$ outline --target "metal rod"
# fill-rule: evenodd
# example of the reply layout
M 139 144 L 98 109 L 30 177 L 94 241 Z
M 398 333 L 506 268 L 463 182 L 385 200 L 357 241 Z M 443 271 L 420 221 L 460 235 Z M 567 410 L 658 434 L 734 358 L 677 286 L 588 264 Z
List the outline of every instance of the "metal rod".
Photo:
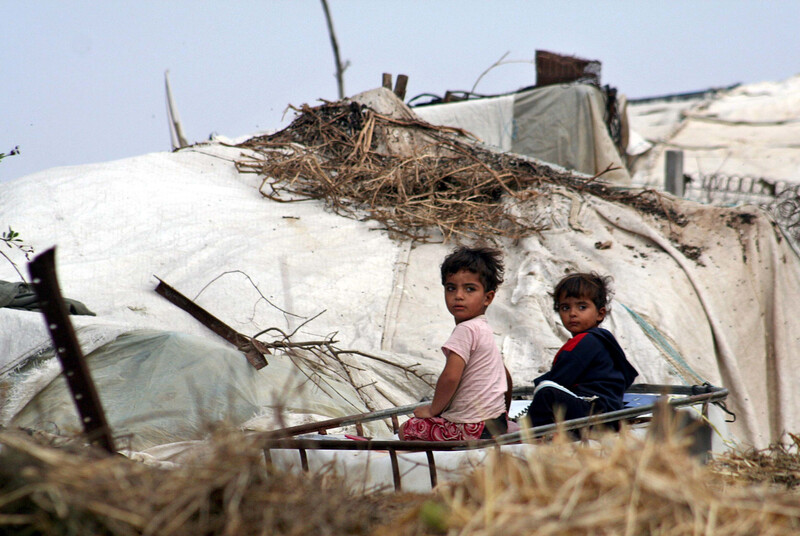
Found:
M 309 468 L 308 459 L 307 453 L 305 448 L 300 448 L 299 451 L 300 458 L 301 460 L 301 464 L 303 471 L 308 472 Z
M 399 429 L 398 415 L 406 415 L 412 413 L 414 409 L 430 402 L 419 402 L 414 404 L 381 410 L 369 413 L 364 413 L 329 419 L 313 423 L 308 423 L 262 433 L 264 438 L 287 437 L 310 433 L 321 433 L 321 430 L 341 427 L 383 419 L 391 418 L 393 433 L 398 433 Z M 709 394 L 723 390 L 725 394 L 720 398 L 727 396 L 727 390 L 713 386 L 676 386 L 653 384 L 635 384 L 628 389 L 628 393 L 643 393 L 689 395 L 695 395 L 699 389 Z M 513 396 L 518 397 L 533 396 L 534 386 L 519 386 L 512 390 Z
M 519 442 L 523 439 L 523 435 L 527 434 L 533 437 L 539 437 L 553 433 L 560 429 L 569 430 L 624 420 L 629 418 L 636 417 L 652 412 L 656 404 L 649 404 L 633 408 L 629 408 L 562 422 L 563 423 L 544 425 L 526 430 L 498 436 L 495 440 L 500 444 L 507 444 Z M 675 407 L 689 406 L 706 401 L 710 402 L 724 400 L 728 394 L 728 390 L 723 388 L 709 387 L 714 390 L 706 393 L 668 400 L 669 405 Z
M 436 468 L 434 455 L 432 450 L 426 450 L 426 454 L 428 462 L 429 473 L 430 475 L 431 487 L 434 488 L 436 487 L 438 479 L 437 478 L 437 472 Z
M 155 289 L 157 293 L 188 313 L 212 331 L 242 351 L 249 362 L 257 369 L 265 367 L 268 363 L 262 352 L 254 347 L 255 343 L 252 339 L 238 332 L 157 277 L 159 283 Z
M 319 433 L 319 430 L 343 427 L 360 423 L 383 419 L 388 417 L 392 417 L 395 428 L 393 432 L 397 433 L 397 429 L 396 425 L 397 415 L 411 413 L 416 408 L 428 402 L 419 402 L 419 403 L 387 409 L 369 413 L 364 413 L 329 419 L 312 423 L 308 423 L 266 432 L 262 433 L 266 437 L 285 437 L 310 433 Z
M 382 439 L 354 440 L 346 439 L 315 439 L 299 437 L 270 438 L 263 441 L 267 448 L 274 449 L 289 449 L 326 450 L 353 450 L 362 451 L 387 450 L 391 449 L 412 452 L 422 452 L 426 450 L 445 451 L 456 451 L 487 447 L 495 444 L 495 439 L 490 439 L 467 441 L 426 441 Z
M 526 437 L 539 437 L 554 433 L 559 430 L 569 430 L 637 417 L 653 412 L 656 403 L 563 422 L 535 427 L 498 436 L 494 438 L 465 441 L 425 441 L 384 439 L 380 440 L 354 441 L 347 439 L 328 439 L 322 440 L 281 436 L 266 436 L 263 441 L 270 448 L 349 450 L 397 450 L 415 452 L 430 450 L 437 451 L 456 451 L 483 448 L 489 446 L 515 444 L 524 442 Z M 669 400 L 668 405 L 675 407 L 684 407 L 707 401 L 711 402 L 726 399 L 729 390 L 722 388 L 713 388 L 711 392 Z
M 395 491 L 402 491 L 401 476 L 399 470 L 399 466 L 397 454 L 396 450 L 393 448 L 388 448 L 389 453 L 391 462 L 393 476 Z
M 395 434 L 399 433 L 400 428 L 399 423 L 397 416 L 397 414 L 392 414 L 391 419 L 392 425 L 392 429 Z
M 679 150 L 667 150 L 665 154 L 665 183 L 664 181 L 665 190 L 679 197 L 683 197 L 685 192 L 685 180 L 683 172 L 683 152 Z
M 32 280 L 32 285 L 38 297 L 57 356 L 60 360 L 67 383 L 78 411 L 82 426 L 90 442 L 101 447 L 111 454 L 116 452 L 111 430 L 106 419 L 101 402 L 68 315 L 68 310 L 61 294 L 56 274 L 55 259 L 55 248 L 51 248 L 33 259 L 29 264 L 29 270 Z

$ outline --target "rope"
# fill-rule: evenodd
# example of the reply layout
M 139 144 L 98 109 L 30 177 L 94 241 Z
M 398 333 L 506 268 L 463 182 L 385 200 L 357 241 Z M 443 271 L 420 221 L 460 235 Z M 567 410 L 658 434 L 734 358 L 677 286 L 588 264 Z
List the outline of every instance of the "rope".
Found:
M 661 333 L 638 314 L 624 304 L 621 304 L 660 351 L 667 361 L 676 371 L 680 375 L 683 382 L 687 385 L 693 384 L 695 385 L 708 383 L 704 378 L 695 372 L 682 356 L 667 340 Z M 691 376 L 691 380 L 687 381 L 686 376 Z

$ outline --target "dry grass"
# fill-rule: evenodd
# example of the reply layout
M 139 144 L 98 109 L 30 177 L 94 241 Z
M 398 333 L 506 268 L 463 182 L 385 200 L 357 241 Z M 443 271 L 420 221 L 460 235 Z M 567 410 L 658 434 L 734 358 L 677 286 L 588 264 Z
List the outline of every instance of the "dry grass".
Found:
M 263 176 L 260 192 L 273 201 L 284 202 L 313 199 L 323 200 L 336 213 L 355 218 L 368 217 L 379 222 L 394 235 L 429 241 L 438 229 L 444 241 L 470 238 L 521 238 L 546 228 L 545 218 L 520 217 L 519 212 L 510 208 L 549 194 L 555 186 L 623 202 L 680 225 L 687 223 L 657 192 L 613 188 L 597 180 L 559 171 L 518 156 L 490 151 L 477 146 L 452 128 L 433 126 L 417 120 L 387 117 L 353 103 L 343 101 L 315 107 L 303 106 L 290 126 L 276 134 L 252 138 L 239 146 L 255 151 L 256 156 L 243 156 L 236 164 L 240 172 L 256 173 Z
M 723 478 L 713 467 L 703 466 L 686 454 L 685 445 L 674 439 L 663 442 L 643 441 L 627 437 L 611 436 L 592 446 L 557 441 L 532 451 L 527 460 L 506 456 L 492 455 L 485 466 L 458 484 L 440 487 L 435 509 L 429 505 L 418 508 L 419 518 L 396 534 L 418 534 L 423 528 L 440 527 L 440 533 L 472 535 L 679 535 L 696 534 L 723 536 L 763 534 L 782 535 L 797 534 L 800 529 L 800 493 L 785 486 L 752 485 L 750 476 L 737 476 L 731 468 Z M 775 460 L 759 457 L 767 473 Z M 791 457 L 795 468 L 799 458 L 796 451 Z
M 59 449 L 39 444 L 25 434 L 4 432 L 0 437 L 0 533 L 64 535 L 102 534 L 117 535 L 189 535 L 206 534 L 247 535 L 368 534 L 387 519 L 381 514 L 387 495 L 353 497 L 332 475 L 302 475 L 267 472 L 261 451 L 240 437 L 216 438 L 212 455 L 208 458 L 167 470 L 135 462 L 121 456 L 105 457 L 84 449 Z
M 585 444 L 556 441 L 530 449 L 528 459 L 491 455 L 486 464 L 459 483 L 443 485 L 432 495 L 351 493 L 332 473 L 307 476 L 266 471 L 260 449 L 238 434 L 214 438 L 211 456 L 168 470 L 137 463 L 120 456 L 107 458 L 75 445 L 56 448 L 19 432 L 0 432 L 0 534 L 108 534 L 112 535 L 255 534 L 452 534 L 667 535 L 702 534 L 706 535 L 795 534 L 800 530 L 800 497 L 795 482 L 780 480 L 770 485 L 750 483 L 771 479 L 753 478 L 751 468 L 760 464 L 762 476 L 774 471 L 797 470 L 800 458 L 796 450 L 777 447 L 748 455 L 736 454 L 710 466 L 702 466 L 686 454 L 684 445 L 673 439 L 656 443 L 616 434 Z M 735 471 L 747 465 L 744 475 Z
M 791 442 L 780 442 L 772 445 L 765 449 L 758 449 L 734 450 L 726 453 L 715 460 L 711 467 L 714 472 L 726 480 L 769 484 L 782 489 L 800 490 L 800 435 L 789 433 L 788 438 Z

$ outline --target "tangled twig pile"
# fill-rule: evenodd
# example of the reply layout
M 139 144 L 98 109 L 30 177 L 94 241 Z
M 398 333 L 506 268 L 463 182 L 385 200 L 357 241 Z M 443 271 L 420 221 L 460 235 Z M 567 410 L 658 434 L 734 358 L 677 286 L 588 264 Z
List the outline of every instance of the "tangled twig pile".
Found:
M 276 340 L 269 342 L 258 341 L 262 347 L 274 351 L 283 352 L 298 369 L 307 376 L 308 380 L 322 389 L 336 392 L 336 389 L 325 381 L 325 375 L 330 374 L 339 377 L 347 384 L 352 385 L 366 407 L 370 411 L 377 411 L 370 397 L 364 393 L 365 388 L 373 388 L 385 398 L 390 399 L 388 395 L 382 391 L 375 380 L 363 384 L 354 376 L 360 371 L 365 371 L 364 366 L 360 366 L 359 359 L 375 362 L 402 373 L 407 381 L 432 389 L 435 385 L 435 375 L 422 369 L 419 363 L 405 365 L 377 355 L 357 350 L 339 348 L 332 335 L 321 340 L 309 341 L 296 341 L 292 338 L 299 328 L 289 335 L 278 328 L 273 327 L 256 334 L 255 338 L 267 334 L 279 336 Z M 314 373 L 309 374 L 306 368 Z
M 522 157 L 490 151 L 466 140 L 466 132 L 447 127 L 437 127 L 412 118 L 400 119 L 380 114 L 355 102 L 342 101 L 314 107 L 303 106 L 290 126 L 274 134 L 250 139 L 240 146 L 255 151 L 256 156 L 243 156 L 237 163 L 238 171 L 257 173 L 264 177 L 260 190 L 265 197 L 281 202 L 322 198 L 336 213 L 357 218 L 365 212 L 397 235 L 429 241 L 432 229 L 439 229 L 444 240 L 472 237 L 508 237 L 514 239 L 529 235 L 546 228 L 537 218 L 521 217 L 509 210 L 505 199 L 521 203 L 545 194 L 555 185 L 623 201 L 654 213 L 668 216 L 656 193 L 649 191 L 635 193 L 615 189 L 596 181 L 557 170 Z
M 712 469 L 721 476 L 728 479 L 743 480 L 755 483 L 767 483 L 790 489 L 800 489 L 800 435 L 788 433 L 792 443 L 788 445 L 782 442 L 771 445 L 765 449 L 738 450 L 727 452 L 714 461 Z

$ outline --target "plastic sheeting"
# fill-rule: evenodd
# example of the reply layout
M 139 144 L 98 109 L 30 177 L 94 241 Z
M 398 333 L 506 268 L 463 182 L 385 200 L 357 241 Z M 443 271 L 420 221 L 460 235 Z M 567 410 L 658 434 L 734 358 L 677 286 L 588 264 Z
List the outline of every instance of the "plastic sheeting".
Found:
M 683 164 L 685 173 L 693 175 L 701 174 L 764 178 L 773 181 L 800 182 L 800 151 L 797 145 L 800 133 L 800 74 L 780 82 L 763 82 L 739 86 L 730 90 L 713 92 L 690 99 L 655 99 L 641 103 L 628 103 L 628 114 L 632 128 L 656 145 L 647 155 L 636 162 L 632 171 L 634 184 L 648 186 L 663 186 L 665 151 L 678 149 L 684 152 Z
M 449 126 L 463 129 L 476 136 L 483 143 L 505 151 L 511 151 L 514 137 L 514 126 L 515 122 L 514 105 L 515 99 L 514 95 L 498 96 L 480 99 L 417 107 L 412 109 L 415 114 L 432 124 Z
M 685 212 L 688 222 L 683 227 L 607 201 L 566 192 L 539 204 L 540 211 L 552 210 L 554 220 L 551 229 L 517 243 L 507 257 L 507 277 L 488 313 L 516 385 L 526 384 L 549 368 L 554 354 L 568 335 L 558 323 L 548 292 L 564 272 L 593 270 L 614 276 L 615 298 L 604 326 L 613 331 L 640 374 L 639 382 L 689 385 L 706 381 L 730 388 L 729 406 L 738 416 L 731 428 L 735 437 L 746 444 L 765 445 L 800 426 L 800 401 L 791 394 L 790 384 L 800 376 L 800 365 L 794 357 L 800 344 L 799 319 L 792 313 L 794 296 L 800 295 L 800 260 L 764 214 L 754 208 L 731 209 L 715 208 L 664 198 L 665 205 Z M 443 253 L 442 247 L 424 246 L 415 248 L 409 258 L 404 301 L 398 310 L 398 325 L 414 326 L 411 338 L 432 339 L 445 328 L 440 324 L 426 325 L 412 323 L 423 302 L 433 309 L 434 301 L 408 288 L 423 288 L 418 276 Z M 571 223 L 568 214 L 578 214 Z
M 0 220 L 10 222 L 39 252 L 54 244 L 61 291 L 82 301 L 99 316 L 73 320 L 81 329 L 105 323 L 131 330 L 145 328 L 188 333 L 219 344 L 216 335 L 154 292 L 155 274 L 241 333 L 253 335 L 273 326 L 296 334 L 294 340 L 317 340 L 332 334 L 339 347 L 373 354 L 382 361 L 350 353 L 339 356 L 352 365 L 346 381 L 374 409 L 412 403 L 433 391 L 418 375 L 434 380 L 444 366 L 439 347 L 454 325 L 444 306 L 438 269 L 451 244 L 418 244 L 392 239 L 373 222 L 342 218 L 326 211 L 321 202 L 280 204 L 264 199 L 257 191 L 261 178 L 237 173 L 232 162 L 241 151 L 213 143 L 173 153 L 154 154 L 110 163 L 58 169 L 1 184 Z M 595 270 L 615 277 L 616 298 L 605 325 L 614 333 L 641 375 L 639 381 L 650 383 L 694 383 L 702 379 L 730 389 L 729 406 L 739 417 L 730 429 L 738 440 L 761 447 L 800 427 L 800 400 L 792 396 L 792 386 L 800 375 L 795 354 L 800 344 L 800 317 L 794 314 L 794 297 L 800 295 L 800 261 L 765 214 L 754 208 L 714 208 L 664 197 L 659 202 L 668 216 L 660 216 L 583 192 L 553 188 L 525 202 L 508 206 L 516 214 L 548 224 L 539 234 L 516 241 L 497 241 L 506 257 L 506 278 L 487 314 L 516 385 L 526 385 L 547 368 L 568 334 L 559 324 L 548 293 L 566 270 Z M 14 327 L 1 333 L 2 363 L 13 363 L 41 348 L 43 327 L 41 317 L 33 313 L 0 309 L 0 325 Z M 284 392 L 278 361 L 270 357 L 270 365 L 258 372 L 257 400 L 248 402 L 236 419 L 250 419 L 249 406 L 263 407 L 272 392 Z M 239 376 L 218 375 L 213 367 L 195 377 L 199 383 L 238 381 Z M 11 280 L 14 270 L 0 262 L 0 279 Z M 147 383 L 130 376 L 129 382 L 146 391 Z M 336 411 L 351 413 L 349 406 Z
M 203 438 L 217 426 L 238 426 L 256 416 L 267 414 L 273 427 L 297 421 L 293 415 L 319 419 L 368 411 L 352 386 L 334 377 L 311 379 L 315 372 L 309 364 L 283 354 L 271 355 L 268 374 L 262 374 L 247 363 L 242 354 L 234 349 L 192 335 L 147 330 L 124 333 L 87 355 L 86 360 L 110 426 L 121 445 L 136 450 L 170 442 Z M 4 381 L 12 386 L 10 398 L 32 392 L 31 384 L 38 385 L 42 375 L 55 376 L 16 412 L 9 425 L 70 435 L 79 434 L 82 428 L 64 377 L 60 373 L 51 351 L 22 365 Z M 379 433 L 381 426 L 374 424 Z
M 432 124 L 462 128 L 477 136 L 482 142 L 500 149 L 535 158 L 592 176 L 601 173 L 609 167 L 616 168 L 603 174 L 603 179 L 622 185 L 629 184 L 631 178 L 605 124 L 605 101 L 601 91 L 594 86 L 585 84 L 560 84 L 518 92 L 512 95 L 412 108 L 416 114 Z

